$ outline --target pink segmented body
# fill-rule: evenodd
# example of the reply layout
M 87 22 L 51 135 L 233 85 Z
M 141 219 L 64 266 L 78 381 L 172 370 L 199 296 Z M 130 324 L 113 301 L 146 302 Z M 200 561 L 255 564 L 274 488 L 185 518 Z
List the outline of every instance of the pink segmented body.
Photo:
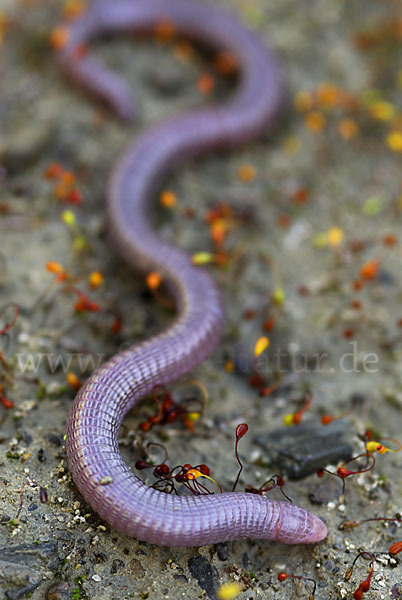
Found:
M 68 421 L 66 449 L 69 467 L 77 487 L 95 511 L 115 528 L 138 539 L 167 546 L 196 546 L 239 538 L 274 539 L 290 544 L 316 542 L 326 537 L 327 528 L 320 519 L 294 504 L 274 501 L 261 496 L 247 493 L 228 493 L 200 496 L 173 496 L 150 488 L 134 475 L 124 462 L 118 449 L 117 436 L 123 417 L 131 407 L 158 384 L 166 385 L 197 366 L 217 345 L 223 326 L 223 313 L 220 295 L 213 280 L 205 270 L 193 266 L 189 257 L 179 249 L 161 240 L 151 228 L 146 215 L 146 205 L 166 172 L 183 159 L 212 149 L 229 148 L 245 143 L 267 130 L 275 118 L 282 99 L 281 77 L 273 55 L 259 40 L 228 15 L 212 7 L 183 0 L 101 0 L 91 3 L 84 15 L 70 25 L 68 42 L 60 52 L 60 59 L 67 72 L 84 87 L 106 100 L 123 119 L 133 116 L 133 104 L 128 87 L 115 75 L 106 71 L 89 56 L 78 56 L 77 49 L 94 37 L 105 33 L 116 32 L 151 31 L 158 22 L 171 21 L 178 32 L 214 48 L 234 52 L 241 70 L 239 89 L 225 105 L 199 110 L 169 120 L 149 130 L 131 145 L 113 171 L 108 200 L 108 219 L 114 240 L 125 259 L 138 270 L 159 272 L 168 285 L 177 304 L 178 317 L 168 330 L 115 356 L 97 370 L 76 396 Z

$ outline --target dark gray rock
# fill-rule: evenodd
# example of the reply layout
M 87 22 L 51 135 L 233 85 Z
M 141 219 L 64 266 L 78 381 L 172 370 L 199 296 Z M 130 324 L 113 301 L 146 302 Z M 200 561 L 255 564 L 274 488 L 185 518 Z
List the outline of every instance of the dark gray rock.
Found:
M 125 567 L 125 565 L 123 561 L 119 559 L 115 559 L 112 564 L 111 571 L 112 574 L 116 574 L 119 570 Z
M 149 72 L 144 74 L 144 78 L 149 86 L 164 96 L 175 96 L 180 94 L 182 89 L 187 85 L 187 81 L 183 74 L 183 70 L 177 70 L 173 67 L 169 66 L 169 68 L 164 70 L 158 69 L 149 70 Z
M 10 547 L 0 548 L 0 560 L 15 563 L 33 566 L 39 564 L 44 558 L 48 558 L 56 554 L 57 550 L 57 544 L 52 541 L 42 542 L 42 543 Z
M 199 586 L 205 591 L 208 597 L 212 600 L 216 599 L 215 589 L 217 584 L 217 572 L 206 558 L 202 556 L 196 556 L 189 559 L 188 564 L 191 573 L 197 581 Z
M 342 492 L 342 482 L 339 478 L 330 476 L 331 475 L 326 474 L 324 480 L 313 488 L 309 494 L 309 498 L 312 504 L 323 505 L 321 504 L 326 504 L 331 501 L 336 501 L 341 496 Z
M 63 442 L 62 437 L 63 437 L 62 434 L 58 435 L 57 435 L 53 433 L 49 433 L 47 436 L 48 441 L 53 445 L 57 447 L 59 447 L 61 446 Z
M 56 569 L 58 565 L 57 554 L 57 543 L 50 541 L 36 544 L 0 548 L 0 580 L 10 588 L 6 592 L 6 597 L 12 600 L 18 600 L 38 587 L 42 580 L 42 572 Z
M 0 524 L 3 524 L 9 522 L 11 518 L 10 516 L 5 514 L 1 514 L 0 517 Z
M 317 472 L 318 469 L 323 468 L 329 464 L 333 464 L 350 459 L 353 453 L 352 442 L 353 430 L 348 420 L 333 421 L 330 425 L 324 426 L 319 422 L 308 421 L 296 426 L 286 427 L 276 431 L 257 436 L 254 441 L 263 448 L 271 468 L 292 479 L 301 479 Z
M 134 558 L 129 562 L 129 567 L 130 571 L 134 577 L 139 578 L 143 578 L 145 575 L 145 570 L 140 561 Z
M 42 121 L 36 121 L 29 126 L 25 126 L 9 135 L 8 137 L 4 138 L 0 144 L 0 158 L 9 171 L 19 171 L 36 160 L 38 155 L 43 151 L 50 141 L 53 132 L 49 124 Z
M 40 584 L 41 583 L 41 579 L 38 580 L 33 582 L 15 591 L 9 590 L 7 590 L 5 594 L 7 599 L 12 600 L 19 600 L 19 599 L 24 597 L 29 593 L 33 592 Z
M 70 585 L 66 582 L 59 582 L 51 586 L 48 590 L 46 594 L 46 600 L 71 600 Z
M 216 544 L 215 543 L 215 547 L 218 557 L 221 561 L 225 561 L 228 560 L 228 546 L 227 542 L 221 542 Z

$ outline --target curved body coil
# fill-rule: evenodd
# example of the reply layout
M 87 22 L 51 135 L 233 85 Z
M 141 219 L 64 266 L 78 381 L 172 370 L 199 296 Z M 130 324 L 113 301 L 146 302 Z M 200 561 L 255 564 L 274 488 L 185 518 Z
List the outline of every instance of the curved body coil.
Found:
M 223 312 L 220 294 L 207 271 L 193 266 L 188 256 L 179 249 L 161 240 L 152 229 L 146 215 L 146 206 L 165 173 L 182 160 L 208 150 L 235 147 L 256 137 L 274 121 L 282 98 L 282 85 L 277 65 L 270 51 L 234 19 L 212 7 L 182 0 L 99 0 L 91 3 L 83 16 L 69 25 L 67 45 L 60 51 L 61 62 L 69 75 L 88 90 L 106 100 L 122 119 L 133 117 L 133 103 L 130 92 L 124 82 L 87 56 L 77 58 L 77 49 L 102 33 L 152 31 L 158 22 L 171 21 L 178 32 L 215 48 L 230 51 L 236 55 L 241 71 L 239 88 L 228 102 L 217 107 L 201 109 L 169 120 L 150 129 L 129 147 L 113 171 L 108 198 L 108 218 L 112 235 L 122 255 L 134 267 L 143 271 L 158 271 L 167 283 L 176 302 L 178 315 L 171 327 L 160 334 L 113 357 L 94 373 L 77 395 L 68 420 L 66 449 L 69 467 L 77 487 L 96 512 L 118 530 L 141 540 L 167 546 L 194 546 L 245 537 L 278 540 L 287 543 L 306 543 L 322 540 L 327 532 L 325 524 L 309 512 L 290 503 L 272 501 L 264 497 L 247 493 L 230 493 L 190 497 L 169 495 L 148 487 L 129 470 L 118 451 L 117 436 L 122 420 L 129 409 L 157 384 L 166 385 L 197 366 L 217 345 L 223 326 Z

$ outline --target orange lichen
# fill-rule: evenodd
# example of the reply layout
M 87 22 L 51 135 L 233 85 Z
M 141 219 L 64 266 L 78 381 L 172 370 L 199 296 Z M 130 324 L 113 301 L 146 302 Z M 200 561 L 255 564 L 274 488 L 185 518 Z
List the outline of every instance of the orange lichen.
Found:
M 67 279 L 68 275 L 64 268 L 63 268 L 61 264 L 55 261 L 48 261 L 46 264 L 46 270 L 57 275 L 56 281 L 61 282 L 61 281 L 65 281 Z
M 312 93 L 304 91 L 301 91 L 296 94 L 294 101 L 295 109 L 301 112 L 306 112 L 312 109 L 314 105 L 314 98 Z
M 62 50 L 67 44 L 69 40 L 70 36 L 70 30 L 66 27 L 61 26 L 53 29 L 50 34 L 49 40 L 51 47 L 55 50 Z
M 208 95 L 211 94 L 215 86 L 215 79 L 212 75 L 208 73 L 203 73 L 198 79 L 197 84 L 197 88 L 200 93 L 204 95 Z
M 341 137 L 346 140 L 352 139 L 357 136 L 358 130 L 358 126 L 355 120 L 348 118 L 346 118 L 341 120 L 338 124 L 338 132 Z
M 62 11 L 62 16 L 67 19 L 71 20 L 76 19 L 81 16 L 84 12 L 86 8 L 86 3 L 82 0 L 66 0 L 63 6 Z
M 170 190 L 164 190 L 160 195 L 159 200 L 160 202 L 164 207 L 171 208 L 175 207 L 177 204 L 177 198 L 175 194 Z
M 238 65 L 238 60 L 235 54 L 229 51 L 221 51 L 217 56 L 215 60 L 215 67 L 218 72 L 223 75 L 231 75 L 237 72 L 239 64 Z
M 302 187 L 295 190 L 292 195 L 292 199 L 295 204 L 299 205 L 303 205 L 309 201 L 310 197 L 310 192 L 307 188 L 303 187 Z
M 161 284 L 162 283 L 162 279 L 161 275 L 157 272 L 150 272 L 146 277 L 146 283 L 148 287 L 151 291 L 155 291 Z
M 372 260 L 363 264 L 361 268 L 360 269 L 360 276 L 365 280 L 373 280 L 377 277 L 379 269 L 380 262 L 377 260 Z
M 245 183 L 247 183 L 253 181 L 256 177 L 257 172 L 256 168 L 252 165 L 248 164 L 245 164 L 240 167 L 239 168 L 237 173 L 238 177 L 239 180 Z
M 331 83 L 322 83 L 318 88 L 316 94 L 317 104 L 324 108 L 331 108 L 337 104 L 339 93 L 338 87 Z
M 103 283 L 104 279 L 104 277 L 102 273 L 98 271 L 93 271 L 89 276 L 89 284 L 92 289 L 96 289 L 97 288 Z
M 72 389 L 77 390 L 82 386 L 82 383 L 78 377 L 72 372 L 68 372 L 66 377 L 68 383 Z
M 319 111 L 315 110 L 308 113 L 305 119 L 305 125 L 311 132 L 316 133 L 321 132 L 325 127 L 326 123 L 326 119 L 324 115 Z
M 396 236 L 393 234 L 386 234 L 383 238 L 382 240 L 384 245 L 390 247 L 396 246 L 398 244 L 398 240 Z
M 167 42 L 171 41 L 175 38 L 176 34 L 176 28 L 174 22 L 166 19 L 167 20 L 162 20 L 156 23 L 154 27 L 154 35 L 157 40 L 161 42 Z
M 44 172 L 44 178 L 49 180 L 56 179 L 60 178 L 63 172 L 63 168 L 60 163 L 53 162 L 48 165 Z

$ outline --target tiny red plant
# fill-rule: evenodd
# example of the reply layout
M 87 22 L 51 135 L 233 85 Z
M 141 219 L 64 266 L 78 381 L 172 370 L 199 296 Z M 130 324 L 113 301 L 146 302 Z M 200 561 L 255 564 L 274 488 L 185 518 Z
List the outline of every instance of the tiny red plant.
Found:
M 237 425 L 236 429 L 235 448 L 235 452 L 236 458 L 240 468 L 239 469 L 235 482 L 233 486 L 232 491 L 235 491 L 235 489 L 238 483 L 241 473 L 243 469 L 243 465 L 239 457 L 238 452 L 238 444 L 241 438 L 247 433 L 248 429 L 248 425 L 244 423 Z
M 328 414 L 322 415 L 321 420 L 321 424 L 325 426 L 329 425 L 331 423 L 335 420 L 339 420 L 349 415 L 351 411 L 350 410 L 346 412 L 336 416 L 330 415 Z
M 14 405 L 13 401 L 8 398 L 3 391 L 2 386 L 0 383 L 0 403 L 8 410 L 12 409 Z
M 181 417 L 184 424 L 190 431 L 194 431 L 194 422 L 191 417 L 194 415 L 194 411 L 187 408 L 185 401 L 180 404 L 176 403 L 169 392 L 164 387 L 159 385 L 154 387 L 153 394 L 153 399 L 157 406 L 158 411 L 156 414 L 152 415 L 145 421 L 140 424 L 141 431 L 148 432 L 155 424 L 163 425 L 171 423 Z M 195 412 L 198 416 L 202 413 L 204 405 L 204 401 L 200 398 L 196 400 L 199 404 L 199 409 Z M 199 383 L 199 387 L 204 388 Z M 160 397 L 160 392 L 162 392 L 162 397 Z
M 392 544 L 389 549 L 389 554 L 395 555 L 401 552 L 402 550 L 402 541 L 399 541 Z
M 12 309 L 13 313 L 12 317 L 7 320 L 0 330 L 0 336 L 4 335 L 10 331 L 14 326 L 18 318 L 19 314 L 19 307 L 15 302 L 10 302 L 2 307 L 0 311 L 0 317 L 10 308 Z
M 345 575 L 345 580 L 349 581 L 353 573 L 354 568 L 357 561 L 360 557 L 369 557 L 371 562 L 369 575 L 362 581 L 360 583 L 357 589 L 355 590 L 354 595 L 355 600 L 360 600 L 363 598 L 363 594 L 369 591 L 372 577 L 374 572 L 374 555 L 368 552 L 363 551 L 358 554 L 355 558 L 351 567 L 347 571 Z
M 398 240 L 396 236 L 393 234 L 386 234 L 383 238 L 382 240 L 384 245 L 390 247 L 392 247 L 398 244 Z
M 76 288 L 72 288 L 72 290 L 79 298 L 75 304 L 74 309 L 78 312 L 86 312 L 84 311 L 93 312 L 97 312 L 101 310 L 101 308 L 98 303 L 89 300 L 86 294 L 80 290 Z
M 365 453 L 354 457 L 345 463 L 344 462 L 344 466 L 338 467 L 335 473 L 324 468 L 318 470 L 316 475 L 320 478 L 324 476 L 324 473 L 327 473 L 333 476 L 336 476 L 342 480 L 343 486 L 342 493 L 344 496 L 345 490 L 345 481 L 348 477 L 370 471 L 374 468 L 376 462 L 374 456 L 369 453 Z M 363 457 L 367 458 L 366 466 L 359 470 L 353 471 L 346 468 L 347 465 Z
M 290 413 L 284 416 L 283 421 L 285 425 L 299 425 L 301 422 L 304 414 L 310 407 L 313 401 L 313 397 L 311 393 L 307 393 L 307 400 L 305 404 L 295 413 Z
M 339 527 L 340 530 L 344 530 L 354 528 L 368 522 L 380 521 L 381 522 L 402 522 L 402 515 L 396 515 L 396 517 L 391 518 L 387 517 L 383 517 L 369 518 L 361 520 L 353 521 L 355 520 L 348 520 L 343 522 Z
M 166 448 L 161 444 L 154 442 L 150 442 L 146 447 L 155 446 L 161 448 L 164 452 L 164 457 L 161 463 L 155 465 L 144 460 L 139 460 L 134 464 L 138 470 L 143 470 L 149 468 L 153 468 L 153 474 L 158 480 L 151 486 L 157 489 L 171 493 L 177 493 L 174 482 L 182 484 L 194 495 L 204 495 L 213 493 L 199 481 L 201 477 L 208 479 L 216 485 L 221 493 L 223 492 L 221 487 L 210 475 L 210 470 L 207 464 L 201 464 L 194 467 L 189 463 L 177 466 L 172 469 L 167 465 L 168 454 Z
M 82 194 L 75 185 L 76 177 L 71 171 L 67 170 L 59 163 L 54 162 L 49 164 L 49 165 L 44 172 L 44 178 L 47 180 L 53 180 L 55 183 L 53 190 L 53 194 L 59 199 L 69 204 L 78 205 L 82 204 Z M 77 47 L 73 52 L 85 52 L 87 48 L 83 45 Z
M 39 495 L 40 501 L 43 505 L 43 503 L 47 503 L 48 499 L 48 494 L 45 488 L 35 481 L 31 480 L 32 481 L 27 481 L 22 484 L 20 491 L 20 504 L 15 518 L 18 519 L 22 509 L 23 503 L 23 496 L 25 487 L 29 485 L 33 485 L 38 487 L 39 489 Z
M 283 496 L 290 502 L 292 501 L 286 494 L 283 489 L 285 482 L 284 478 L 278 475 L 274 475 L 259 488 L 255 488 L 250 485 L 246 486 L 245 490 L 246 492 L 261 495 L 266 492 L 270 492 L 278 486 Z
M 278 573 L 278 579 L 281 583 L 285 581 L 289 578 L 306 581 L 310 582 L 313 584 L 313 588 L 311 593 L 309 597 L 310 599 L 311 600 L 313 599 L 316 591 L 316 582 L 314 579 L 307 577 L 299 575 L 289 574 L 285 572 L 281 571 L 283 572 Z

